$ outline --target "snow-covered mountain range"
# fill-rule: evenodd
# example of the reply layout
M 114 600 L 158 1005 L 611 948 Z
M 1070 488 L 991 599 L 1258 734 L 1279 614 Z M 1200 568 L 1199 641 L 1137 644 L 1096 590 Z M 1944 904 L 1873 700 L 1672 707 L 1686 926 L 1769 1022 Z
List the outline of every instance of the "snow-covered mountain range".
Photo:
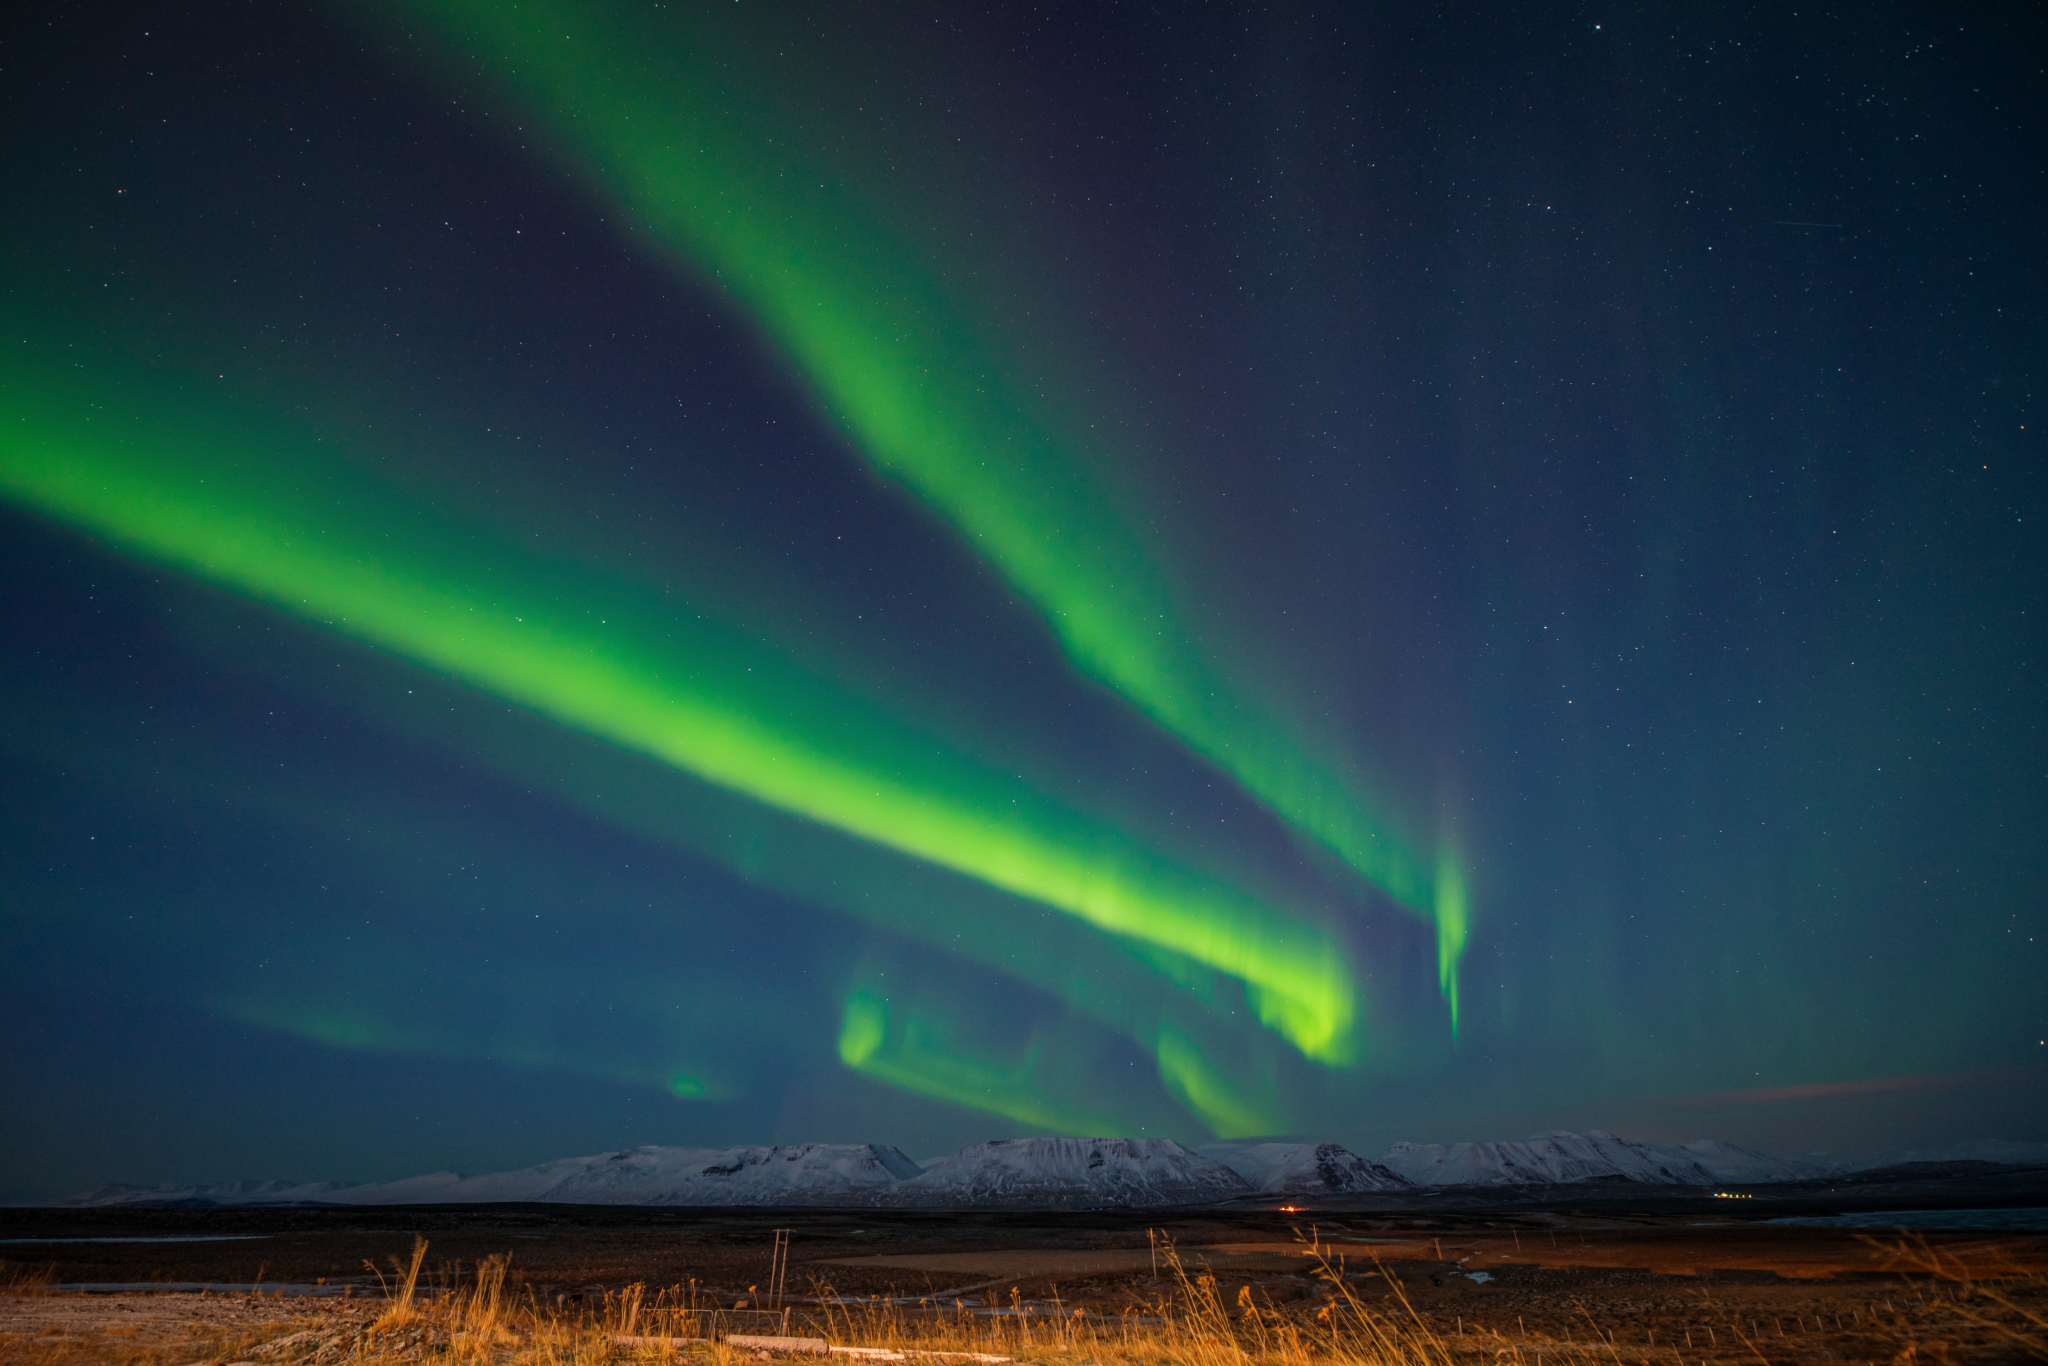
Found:
M 66 1206 L 307 1204 L 384 1205 L 526 1202 L 695 1206 L 744 1206 L 1089 1208 L 1194 1205 L 1260 1195 L 1334 1196 L 1433 1187 L 1624 1182 L 1704 1186 L 1799 1181 L 1919 1159 L 2048 1164 L 2048 1145 L 2012 1143 L 1898 1154 L 1856 1162 L 1779 1158 L 1707 1139 L 1684 1145 L 1631 1140 L 1597 1131 L 1541 1133 L 1523 1141 L 1441 1144 L 1397 1143 L 1375 1162 L 1334 1143 L 1221 1144 L 1196 1151 L 1166 1139 L 1043 1138 L 982 1143 L 924 1165 L 891 1146 L 813 1144 L 706 1149 L 650 1146 L 556 1161 L 517 1171 L 471 1176 L 444 1172 L 379 1183 L 256 1181 L 184 1186 L 107 1186 L 58 1203 Z
M 1068 1208 L 1137 1207 L 1207 1204 L 1251 1193 L 1254 1188 L 1232 1168 L 1167 1139 L 1121 1139 L 1038 1138 L 995 1141 L 971 1146 L 937 1162 L 882 1196 L 880 1203 L 891 1206 Z
M 1379 1161 L 1413 1184 L 1428 1186 L 1559 1184 L 1606 1180 L 1699 1185 L 1794 1181 L 1825 1175 L 1826 1168 L 1776 1158 L 1712 1140 L 1683 1145 L 1625 1140 L 1597 1129 L 1582 1134 L 1560 1131 L 1541 1133 L 1523 1141 L 1464 1143 L 1449 1145 L 1396 1143 Z
M 517 1171 L 465 1177 L 451 1171 L 369 1184 L 245 1182 L 214 1186 L 158 1187 L 109 1186 L 63 1203 L 98 1206 L 191 1202 L 219 1204 L 298 1203 L 390 1205 L 522 1202 L 700 1206 L 865 1205 L 922 1171 L 917 1163 L 892 1146 L 805 1144 L 704 1149 L 652 1146 L 555 1161 Z

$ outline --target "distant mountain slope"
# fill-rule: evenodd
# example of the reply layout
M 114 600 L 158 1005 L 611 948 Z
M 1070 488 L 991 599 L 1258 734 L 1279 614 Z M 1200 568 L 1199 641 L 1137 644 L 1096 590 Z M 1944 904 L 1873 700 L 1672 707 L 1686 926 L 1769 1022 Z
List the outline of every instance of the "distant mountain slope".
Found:
M 807 1144 L 704 1149 L 651 1146 L 551 1162 L 521 1170 L 468 1177 L 446 1172 L 381 1183 L 354 1185 L 265 1182 L 206 1187 L 109 1187 L 65 1203 L 82 1205 L 301 1203 L 365 1205 L 519 1202 L 704 1206 L 871 1206 L 877 1195 L 920 1171 L 916 1163 L 891 1146 Z
M 1251 1185 L 1228 1167 L 1168 1139 L 1038 1138 L 997 1141 L 971 1146 L 896 1187 L 879 1202 L 886 1205 L 943 1208 L 980 1207 L 1061 1208 L 1138 1207 L 1202 1204 L 1252 1192 Z
M 1628 1140 L 1597 1131 L 1544 1133 L 1514 1142 L 1394 1145 L 1374 1163 L 1335 1143 L 1222 1144 L 1195 1151 L 1165 1139 L 1041 1138 L 981 1143 L 923 1168 L 893 1146 L 813 1144 L 708 1148 L 648 1146 L 550 1162 L 522 1170 L 471 1176 L 446 1171 L 381 1183 L 261 1181 L 147 1187 L 112 1184 L 58 1203 L 72 1207 L 282 1204 L 393 1205 L 516 1202 L 706 1206 L 846 1206 L 1066 1208 L 1134 1207 L 1203 1204 L 1251 1194 L 1330 1196 L 1399 1191 L 1410 1186 L 1492 1186 L 1613 1181 L 1690 1185 L 1765 1184 L 1844 1174 L 1901 1161 L 2048 1163 L 2048 1144 L 1979 1142 L 1859 1161 L 1778 1158 L 1709 1139 L 1684 1145 Z
M 1397 1143 L 1380 1157 L 1380 1163 L 1417 1185 L 1561 1184 L 1605 1180 L 1704 1185 L 1803 1180 L 1820 1173 L 1815 1168 L 1709 1140 L 1683 1145 L 1623 1140 L 1608 1132 L 1596 1130 L 1581 1134 L 1556 1130 L 1519 1141 L 1434 1145 Z
M 149 1186 L 115 1183 L 54 1202 L 55 1207 L 84 1208 L 135 1206 L 270 1204 L 299 1204 L 329 1200 L 335 1193 L 349 1189 L 345 1182 L 301 1182 L 289 1180 L 248 1180 L 207 1185 L 195 1184 Z
M 1690 1155 L 1721 1184 L 1766 1184 L 1776 1182 L 1806 1180 L 1826 1175 L 1834 1169 L 1823 1162 L 1806 1159 L 1776 1157 L 1714 1140 L 1699 1140 L 1684 1145 L 1680 1150 Z M 1670 1145 L 1642 1144 L 1645 1148 L 1662 1150 Z
M 1231 1144 L 1208 1146 L 1198 1151 L 1230 1168 L 1260 1193 L 1334 1195 L 1410 1188 L 1411 1182 L 1383 1165 L 1365 1159 L 1336 1143 L 1317 1144 L 1272 1142 L 1256 1144 Z
M 1841 1170 L 1868 1170 L 1920 1163 L 1985 1162 L 2011 1166 L 2034 1167 L 2048 1166 L 2048 1143 L 1993 1140 L 1976 1140 L 1955 1142 L 1914 1149 L 1901 1149 L 1867 1156 L 1843 1166 Z

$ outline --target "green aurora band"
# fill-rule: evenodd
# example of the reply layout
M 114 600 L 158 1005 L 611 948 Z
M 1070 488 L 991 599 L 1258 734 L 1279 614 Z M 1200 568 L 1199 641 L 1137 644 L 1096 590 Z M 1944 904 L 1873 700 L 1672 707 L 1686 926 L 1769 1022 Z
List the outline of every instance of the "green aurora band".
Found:
M 1144 849 L 1088 816 L 1044 798 L 1016 776 L 980 765 L 751 639 L 676 602 L 512 545 L 369 481 L 304 432 L 204 403 L 139 373 L 40 362 L 25 346 L 0 382 L 0 494 L 146 558 L 196 574 L 753 800 L 1054 909 L 1156 958 L 1155 971 L 1184 959 L 1240 981 L 1254 1014 L 1307 1057 L 1336 1065 L 1358 1051 L 1358 992 L 1340 945 L 1323 929 Z M 1179 1075 L 1162 1051 L 1162 1076 Z
M 454 51 L 481 55 L 489 72 L 539 118 L 573 167 L 691 272 L 736 296 L 793 362 L 827 412 L 878 470 L 908 486 L 1040 608 L 1069 658 L 1234 777 L 1246 790 L 1437 929 L 1440 988 L 1457 1026 L 1457 970 L 1469 933 L 1467 884 L 1454 851 L 1441 849 L 1432 872 L 1337 770 L 1311 756 L 1333 747 L 1307 739 L 1279 705 L 1255 706 L 1208 660 L 1143 532 L 1097 472 L 1128 464 L 1081 420 L 1050 411 L 1040 385 L 1022 377 L 976 319 L 980 310 L 943 283 L 928 232 L 914 243 L 846 186 L 846 167 L 803 154 L 804 135 L 769 113 L 769 81 L 732 87 L 746 55 L 722 50 L 708 11 L 687 21 L 558 1 L 398 0 L 380 14 L 433 26 Z
M 1266 1030 L 1245 1030 L 1232 988 L 1121 940 L 965 877 L 778 811 L 434 674 L 388 652 L 344 650 L 347 667 L 301 669 L 298 650 L 280 667 L 319 704 L 502 775 L 524 791 L 546 791 L 612 825 L 742 873 L 749 881 L 884 930 L 846 961 L 842 998 L 877 997 L 902 1026 L 889 1047 L 854 1069 L 889 1085 L 1065 1132 L 1174 1133 L 1190 1112 L 1223 1137 L 1294 1128 L 1271 1083 L 1252 1089 L 1250 1107 L 1230 1103 L 1238 1088 L 1184 1095 L 1166 1039 L 1193 1039 L 1209 1069 L 1269 1079 L 1285 1043 Z M 805 1053 L 816 1048 L 814 1004 L 785 985 L 660 955 L 609 966 L 596 1028 L 589 995 L 554 956 L 521 970 L 516 956 L 433 964 L 431 994 L 369 939 L 327 945 L 317 965 L 301 962 L 280 942 L 259 971 L 205 982 L 199 1000 L 212 1014 L 344 1049 L 468 1060 L 597 1077 L 693 1100 L 733 1099 L 750 1090 L 746 1057 L 767 1035 Z M 154 730 L 159 757 L 143 781 L 151 801 L 232 806 L 289 830 L 291 844 L 340 848 L 357 868 L 431 865 L 476 832 L 436 795 L 387 790 L 348 772 L 279 765 L 263 741 L 234 725 L 137 704 L 121 711 L 0 669 L 0 752 L 119 791 L 136 783 L 131 736 Z M 210 918 L 212 890 L 203 885 L 151 888 L 138 904 L 107 885 L 22 887 L 20 894 L 69 919 L 174 924 Z M 206 658 L 232 650 L 269 605 L 230 594 L 186 597 L 166 618 Z M 548 849 L 517 850 L 502 875 L 559 902 L 573 902 Z M 1161 1105 L 1127 1074 L 1119 1041 L 1160 1039 Z M 1052 999 L 1031 1003 L 1020 1039 L 1014 995 L 997 1002 L 979 986 L 991 973 L 1025 983 Z M 649 918 L 690 917 L 687 900 L 647 902 Z

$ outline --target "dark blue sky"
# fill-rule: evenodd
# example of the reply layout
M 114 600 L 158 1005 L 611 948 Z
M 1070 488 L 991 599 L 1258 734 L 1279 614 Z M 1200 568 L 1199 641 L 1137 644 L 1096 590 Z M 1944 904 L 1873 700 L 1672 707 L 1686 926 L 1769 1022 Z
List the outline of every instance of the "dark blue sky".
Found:
M 484 1170 L 641 1142 L 889 1141 L 923 1157 L 974 1139 L 1085 1126 L 1186 1139 L 1274 1132 L 1375 1147 L 1579 1126 L 1797 1150 L 2048 1135 L 2043 703 L 2041 25 L 2002 9 L 1662 7 L 890 7 L 850 29 L 828 7 L 552 5 L 585 45 L 574 60 L 425 0 L 415 5 L 31 5 L 4 26 L 0 484 L 0 1193 L 45 1198 L 99 1182 Z M 550 644 L 477 654 L 390 616 L 412 593 L 452 611 L 541 611 Z M 1449 884 L 1470 889 L 1463 951 L 1444 947 Z M 343 564 L 381 586 L 309 606 Z M 610 683 L 566 682 L 569 659 L 602 661 Z M 717 743 L 765 733 L 734 770 Z

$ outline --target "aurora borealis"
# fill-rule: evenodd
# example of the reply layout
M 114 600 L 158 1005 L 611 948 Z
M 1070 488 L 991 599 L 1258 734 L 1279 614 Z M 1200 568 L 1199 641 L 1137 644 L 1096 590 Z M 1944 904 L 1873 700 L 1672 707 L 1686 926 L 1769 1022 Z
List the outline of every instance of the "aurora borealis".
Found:
M 744 66 L 749 54 L 702 15 L 686 26 L 592 7 L 529 5 L 517 8 L 457 3 L 396 10 L 438 26 L 451 42 L 481 44 L 557 140 L 629 220 L 735 293 L 800 368 L 822 405 L 877 468 L 901 479 L 951 522 L 1037 605 L 1075 664 L 1125 695 L 1397 899 L 1437 914 L 1446 994 L 1464 938 L 1464 909 L 1453 870 L 1440 896 L 1401 844 L 1373 828 L 1347 784 L 1310 758 L 1311 744 L 1275 723 L 1274 710 L 1237 701 L 1228 648 L 1199 649 L 1160 564 L 1174 548 L 1147 546 L 1141 511 L 1161 490 L 1140 490 L 1134 509 L 1120 508 L 1114 471 L 1133 457 L 1116 439 L 1096 437 L 1053 396 L 1083 389 L 1073 361 L 972 290 L 949 289 L 917 227 L 922 204 L 890 214 L 886 187 L 869 187 L 828 149 L 806 156 L 804 129 L 747 110 L 710 78 L 714 53 Z M 764 94 L 774 83 L 764 72 L 751 82 Z M 791 149 L 763 162 L 761 145 Z M 1014 325 L 984 341 L 997 319 Z
M 1705 11 L 1202 10 L 925 9 L 349 0 L 301 7 L 43 9 L 8 33 L 7 359 L 0 366 L 6 940 L 8 1155 L 28 1196 L 104 1180 L 474 1170 L 638 1142 L 889 1141 L 914 1152 L 1026 1131 L 1433 1141 L 1583 1124 L 1789 1147 L 2044 1134 L 2043 753 L 2036 667 L 2042 261 L 2025 247 L 2031 93 L 2010 32 L 1924 38 L 1906 11 L 1852 19 Z

